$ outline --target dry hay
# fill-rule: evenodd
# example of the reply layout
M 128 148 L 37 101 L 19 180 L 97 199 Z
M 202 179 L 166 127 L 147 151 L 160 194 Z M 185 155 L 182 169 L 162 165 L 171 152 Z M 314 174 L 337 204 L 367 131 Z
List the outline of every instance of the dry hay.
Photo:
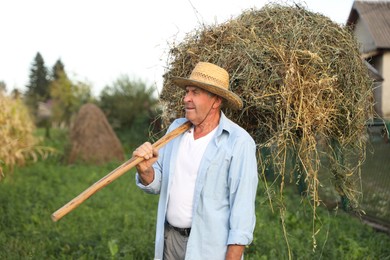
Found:
M 124 151 L 120 142 L 103 112 L 94 104 L 85 104 L 80 109 L 71 130 L 71 148 L 68 159 L 68 163 L 73 163 L 79 160 L 87 163 L 100 164 L 115 160 L 124 161 Z
M 46 147 L 39 146 L 39 138 L 34 136 L 35 128 L 34 122 L 29 113 L 27 108 L 20 99 L 13 99 L 0 93 L 0 174 L 0 180 L 4 177 L 6 171 L 12 172 L 15 165 L 23 166 L 30 160 L 37 161 L 39 157 L 44 158 L 55 152 L 54 149 Z M 4 173 L 2 167 L 5 167 Z
M 225 109 L 226 115 L 246 129 L 256 141 L 258 148 L 258 157 L 260 170 L 263 176 L 267 168 L 272 167 L 281 184 L 279 191 L 282 197 L 285 182 L 294 180 L 293 172 L 297 173 L 306 186 L 306 193 L 309 197 L 314 210 L 319 204 L 318 190 L 320 186 L 319 175 L 320 168 L 329 164 L 338 193 L 348 202 L 348 209 L 357 210 L 359 193 L 356 183 L 359 178 L 360 166 L 365 157 L 365 122 L 372 114 L 373 103 L 371 88 L 372 83 L 366 67 L 360 57 L 358 46 L 350 30 L 332 22 L 329 18 L 306 10 L 302 7 L 271 4 L 259 10 L 252 9 L 244 12 L 238 17 L 219 25 L 202 27 L 193 31 L 179 44 L 171 48 L 161 98 L 166 107 L 165 120 L 170 120 L 170 117 L 183 116 L 182 91 L 171 83 L 171 76 L 188 77 L 195 64 L 199 61 L 208 61 L 219 65 L 227 70 L 231 76 L 231 89 L 244 100 L 244 110 L 236 112 Z

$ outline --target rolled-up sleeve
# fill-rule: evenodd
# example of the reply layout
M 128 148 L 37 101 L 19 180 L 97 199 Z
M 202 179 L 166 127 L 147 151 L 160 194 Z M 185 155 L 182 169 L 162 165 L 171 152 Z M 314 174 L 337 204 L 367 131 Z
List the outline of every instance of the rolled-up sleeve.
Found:
M 136 183 L 137 186 L 145 192 L 151 194 L 159 194 L 161 185 L 161 172 L 159 172 L 155 170 L 155 174 L 154 179 L 149 185 L 144 186 L 140 180 L 139 173 L 136 173 L 135 177 Z

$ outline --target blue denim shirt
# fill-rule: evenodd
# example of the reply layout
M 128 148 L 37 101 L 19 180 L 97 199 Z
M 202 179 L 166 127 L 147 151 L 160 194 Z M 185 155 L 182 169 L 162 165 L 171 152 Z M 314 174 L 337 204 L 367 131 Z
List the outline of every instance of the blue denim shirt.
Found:
M 255 224 L 255 200 L 258 180 L 255 142 L 248 133 L 221 113 L 221 118 L 215 135 L 208 145 L 201 161 L 195 187 L 192 227 L 187 246 L 186 259 L 211 259 L 215 260 L 224 259 L 229 244 L 249 245 L 252 241 Z M 145 192 L 153 194 L 160 194 L 157 218 L 155 249 L 155 259 L 163 259 L 164 237 L 164 227 L 169 193 L 173 177 L 177 151 L 182 135 L 180 135 L 169 143 L 159 151 L 159 160 L 154 164 L 155 176 L 154 181 L 147 186 L 142 185 L 136 173 L 136 184 Z M 168 132 L 183 124 L 187 119 L 181 118 L 174 121 L 169 128 Z

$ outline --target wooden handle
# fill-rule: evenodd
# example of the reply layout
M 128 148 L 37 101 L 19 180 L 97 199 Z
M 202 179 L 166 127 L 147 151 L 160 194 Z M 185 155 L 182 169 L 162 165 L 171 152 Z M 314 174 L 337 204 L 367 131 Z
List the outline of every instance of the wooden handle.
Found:
M 132 157 L 127 161 L 98 181 L 72 200 L 59 209 L 50 216 L 55 223 L 57 221 L 74 209 L 98 191 L 109 184 L 129 170 L 144 160 L 144 158 L 138 157 Z M 159 149 L 165 145 L 170 141 L 187 130 L 191 127 L 191 123 L 188 121 L 174 130 L 164 136 L 154 143 L 153 146 L 157 149 Z

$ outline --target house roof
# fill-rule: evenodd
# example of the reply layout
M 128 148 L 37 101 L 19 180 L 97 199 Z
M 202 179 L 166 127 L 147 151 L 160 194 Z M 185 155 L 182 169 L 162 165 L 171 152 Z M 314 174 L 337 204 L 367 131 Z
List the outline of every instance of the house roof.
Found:
M 385 1 L 355 1 L 353 5 L 349 16 L 347 21 L 347 25 L 354 26 L 356 23 L 359 17 L 361 18 L 367 27 L 378 49 L 386 49 L 390 48 L 390 1 Z
M 364 64 L 367 66 L 370 77 L 372 78 L 374 82 L 383 82 L 384 80 L 382 76 L 375 67 L 373 67 L 370 63 L 365 60 L 364 59 Z

